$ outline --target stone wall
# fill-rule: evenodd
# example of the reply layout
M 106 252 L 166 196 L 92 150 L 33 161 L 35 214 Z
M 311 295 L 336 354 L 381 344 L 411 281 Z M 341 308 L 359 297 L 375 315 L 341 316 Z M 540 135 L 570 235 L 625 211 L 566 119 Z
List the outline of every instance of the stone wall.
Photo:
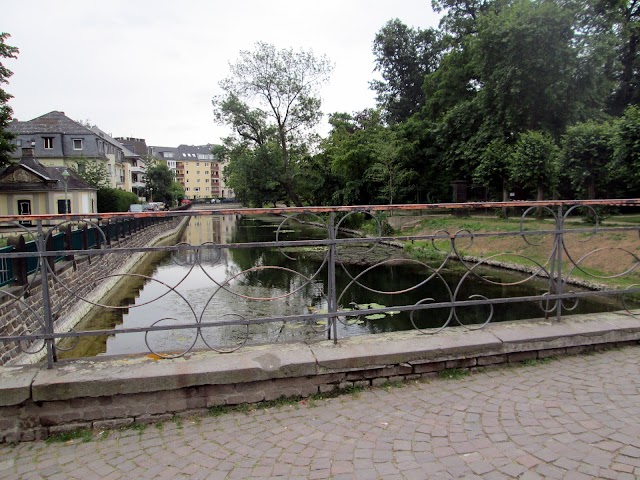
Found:
M 141 259 L 144 253 L 135 252 L 125 254 L 117 253 L 95 256 L 79 256 L 72 260 L 68 259 L 55 264 L 55 276 L 51 276 L 48 281 L 51 310 L 56 332 L 67 332 L 85 315 L 92 309 L 92 302 L 97 302 L 122 279 L 121 274 L 131 271 Z M 35 334 L 44 332 L 44 313 L 41 277 L 36 275 L 27 287 L 13 287 L 0 292 L 0 336 Z M 182 217 L 172 217 L 163 222 L 153 225 L 122 239 L 112 241 L 112 248 L 136 248 L 150 246 L 157 244 L 166 238 L 176 235 L 188 219 Z M 28 351 L 40 351 L 30 354 L 24 353 L 17 342 L 0 342 L 0 365 L 40 362 L 46 353 L 41 341 L 27 346 Z
M 570 316 L 560 323 L 546 320 L 512 322 L 490 325 L 482 331 L 472 331 L 457 327 L 436 335 L 424 335 L 417 332 L 401 332 L 344 339 L 338 344 L 326 341 L 311 345 L 294 344 L 253 347 L 229 354 L 196 352 L 179 359 L 160 360 L 152 355 L 132 357 L 86 359 L 80 362 L 61 362 L 50 370 L 37 366 L 0 367 L 0 442 L 28 441 L 82 428 L 99 430 L 166 420 L 172 417 L 207 413 L 211 408 L 272 400 L 290 396 L 305 397 L 358 387 L 371 387 L 407 380 L 427 380 L 448 369 L 474 370 L 561 355 L 576 354 L 629 345 L 637 345 L 640 340 L 640 319 L 619 313 Z

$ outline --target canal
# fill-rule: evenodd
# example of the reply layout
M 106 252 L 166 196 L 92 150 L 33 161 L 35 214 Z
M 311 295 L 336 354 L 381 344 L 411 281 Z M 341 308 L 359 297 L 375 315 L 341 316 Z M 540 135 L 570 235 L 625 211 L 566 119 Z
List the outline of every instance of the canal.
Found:
M 279 240 L 326 239 L 326 231 L 296 222 L 285 222 L 279 217 L 258 217 L 227 215 L 192 217 L 181 241 L 186 244 L 207 246 L 199 252 L 179 252 L 152 257 L 137 275 L 128 276 L 121 295 L 110 303 L 112 308 L 96 309 L 77 326 L 76 330 L 147 327 L 153 325 L 176 325 L 198 322 L 213 322 L 326 312 L 328 292 L 326 247 L 278 248 L 216 248 L 212 245 L 268 241 Z M 503 270 L 485 268 L 472 275 L 458 262 L 450 261 L 435 276 L 432 271 L 440 264 L 428 265 L 406 258 L 400 249 L 378 245 L 370 252 L 368 246 L 339 248 L 336 272 L 336 287 L 339 308 L 381 308 L 429 302 L 448 302 L 455 291 L 457 300 L 530 296 L 539 295 L 548 290 L 548 280 L 536 279 L 521 283 L 527 276 Z M 327 321 L 320 319 L 300 321 L 202 328 L 199 336 L 196 329 L 183 329 L 160 332 L 119 334 L 107 337 L 84 337 L 76 344 L 62 344 L 70 350 L 58 352 L 60 358 L 157 352 L 181 353 L 204 348 L 227 351 L 249 344 L 295 341 L 315 341 L 327 338 Z M 426 330 L 441 327 L 451 317 L 451 308 L 414 313 L 396 311 L 359 317 L 344 317 L 338 326 L 338 336 L 342 337 L 418 328 Z M 485 306 L 456 308 L 457 319 L 464 324 L 481 324 L 491 318 L 491 322 L 543 317 L 539 302 L 520 302 L 506 305 Z M 587 313 L 620 309 L 619 304 L 613 301 L 596 299 L 580 302 L 571 313 Z

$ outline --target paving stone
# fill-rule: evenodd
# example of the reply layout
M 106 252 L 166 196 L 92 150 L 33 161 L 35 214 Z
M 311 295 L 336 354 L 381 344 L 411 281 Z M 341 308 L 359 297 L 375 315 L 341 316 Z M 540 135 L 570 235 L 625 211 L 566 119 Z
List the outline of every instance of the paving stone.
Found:
M 104 478 L 108 479 L 151 478 L 203 478 L 406 479 L 482 478 L 487 480 L 557 478 L 565 480 L 640 478 L 640 346 L 582 356 L 558 358 L 547 365 L 503 367 L 472 374 L 458 381 L 433 380 L 429 383 L 410 383 L 401 388 L 379 389 L 318 401 L 313 408 L 307 403 L 245 413 L 235 412 L 215 417 L 185 418 L 181 424 L 165 421 L 161 428 L 150 426 L 143 430 L 110 431 L 108 437 L 96 436 L 88 444 L 77 438 L 66 443 L 35 441 L 14 446 L 0 445 L 0 478 Z

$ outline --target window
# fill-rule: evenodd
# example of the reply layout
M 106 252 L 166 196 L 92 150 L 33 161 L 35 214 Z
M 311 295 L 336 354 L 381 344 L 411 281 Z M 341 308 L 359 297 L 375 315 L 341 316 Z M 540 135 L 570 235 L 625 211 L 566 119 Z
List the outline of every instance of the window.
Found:
M 18 213 L 20 215 L 31 215 L 31 200 L 19 200 L 17 201 Z M 22 220 L 18 222 L 22 225 L 26 225 L 29 226 L 32 224 L 31 221 L 24 221 Z
M 59 199 L 61 200 L 57 200 L 57 213 L 60 214 L 71 213 L 71 200 L 69 199 L 66 200 L 66 210 L 65 207 L 65 200 L 63 199 Z
M 43 141 L 44 149 L 52 149 L 53 147 L 53 143 L 54 137 L 43 137 Z
M 189 179 L 186 179 L 186 183 L 189 183 Z
M 196 191 L 200 191 L 200 187 L 195 187 L 194 190 Z
M 187 186 L 185 190 L 187 191 L 190 191 L 190 188 L 188 187 Z
M 210 172 L 206 170 L 204 173 L 206 175 L 210 174 L 208 173 Z
M 21 139 L 17 139 L 16 142 L 16 146 L 21 147 L 22 145 L 22 141 Z
M 196 166 L 199 167 L 200 165 L 200 163 L 198 162 L 196 162 Z
M 197 181 L 197 183 L 200 183 L 200 178 L 198 178 Z
M 196 172 L 197 175 L 200 175 L 200 171 L 198 169 Z
M 209 181 L 208 177 L 206 180 L 205 178 L 205 183 L 208 183 Z
M 73 149 L 76 150 L 82 150 L 83 146 L 82 143 L 82 139 L 73 139 Z

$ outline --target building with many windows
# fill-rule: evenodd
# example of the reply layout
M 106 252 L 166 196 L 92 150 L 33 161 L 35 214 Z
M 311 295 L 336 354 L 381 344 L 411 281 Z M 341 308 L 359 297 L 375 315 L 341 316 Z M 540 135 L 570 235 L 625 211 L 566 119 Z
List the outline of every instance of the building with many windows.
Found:
M 64 112 L 53 111 L 28 121 L 12 121 L 6 129 L 17 136 L 14 141 L 17 148 L 12 155 L 17 161 L 22 148 L 30 148 L 41 165 L 48 167 L 66 167 L 77 171 L 82 169 L 82 161 L 96 161 L 102 163 L 107 171 L 110 187 L 141 194 L 144 190 L 144 163 L 140 155 L 134 152 L 96 126 L 86 126 L 67 117 Z
M 223 174 L 224 162 L 216 158 L 212 152 L 213 144 L 193 146 L 183 144 L 176 147 L 170 147 L 150 146 L 149 150 L 151 155 L 166 162 L 167 166 L 175 173 L 176 179 L 183 187 L 185 192 L 185 198 L 192 199 L 207 199 L 212 198 L 225 199 L 234 197 L 233 191 L 224 184 Z

